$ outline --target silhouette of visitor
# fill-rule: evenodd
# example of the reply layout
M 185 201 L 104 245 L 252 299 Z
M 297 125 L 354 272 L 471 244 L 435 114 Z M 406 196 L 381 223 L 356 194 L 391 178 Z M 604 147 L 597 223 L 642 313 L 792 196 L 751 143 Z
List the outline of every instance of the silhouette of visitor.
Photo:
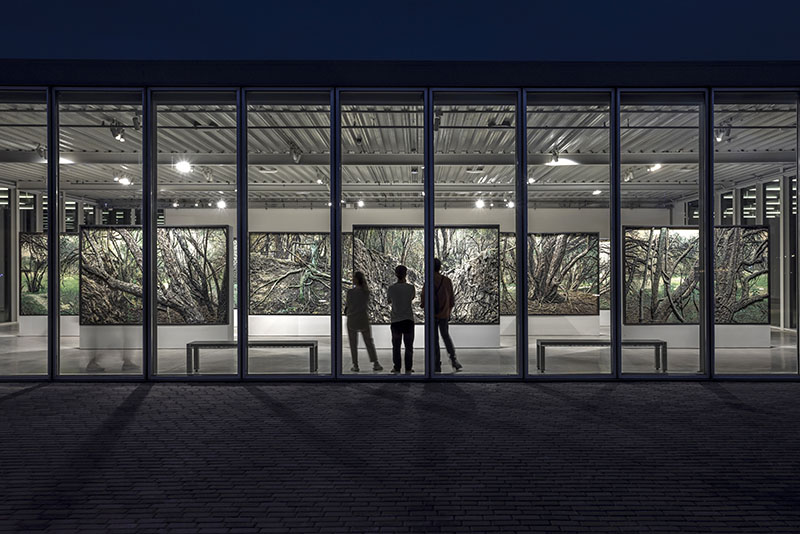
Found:
M 392 336 L 393 362 L 392 374 L 401 372 L 401 342 L 405 347 L 405 374 L 413 373 L 413 345 L 415 330 L 415 324 L 412 303 L 415 296 L 415 290 L 414 286 L 406 282 L 407 268 L 403 265 L 399 265 L 394 269 L 398 282 L 388 287 L 388 300 L 391 305 L 391 323 L 390 327 Z
M 96 352 L 90 359 L 86 367 L 86 373 L 97 373 L 104 372 L 105 368 L 100 365 L 99 361 L 101 356 Z M 140 371 L 140 366 L 133 362 L 129 356 L 123 352 L 122 359 L 122 364 L 121 371 L 124 373 L 135 372 Z
M 434 262 L 434 298 L 433 305 L 435 329 L 435 372 L 441 372 L 441 356 L 439 334 L 443 339 L 453 370 L 458 371 L 462 369 L 462 364 L 457 360 L 454 346 L 449 333 L 449 322 L 453 308 L 455 304 L 452 282 L 450 278 L 441 274 L 441 261 L 435 257 Z M 424 298 L 421 306 L 424 308 Z M 423 284 L 423 296 L 425 291 Z
M 368 310 L 370 294 L 363 272 L 356 271 L 353 278 L 355 286 L 347 291 L 345 311 L 347 318 L 347 328 L 352 361 L 351 372 L 359 372 L 358 357 L 358 336 L 359 332 L 363 335 L 369 359 L 373 363 L 373 371 L 380 371 L 384 368 L 379 364 L 372 336 Z

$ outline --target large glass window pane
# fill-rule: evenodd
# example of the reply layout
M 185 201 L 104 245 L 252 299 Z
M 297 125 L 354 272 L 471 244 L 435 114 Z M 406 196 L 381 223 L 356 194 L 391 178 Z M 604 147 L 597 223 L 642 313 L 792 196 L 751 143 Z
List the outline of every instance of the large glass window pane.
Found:
M 46 153 L 47 132 L 46 95 L 42 92 L 0 92 L 0 232 L 0 335 L 0 375 L 46 375 L 48 370 L 47 359 L 47 335 L 48 313 L 47 294 L 48 282 L 46 225 L 43 210 L 46 193 Z
M 236 228 L 236 95 L 232 92 L 167 92 L 155 94 L 157 134 L 157 191 L 158 223 L 156 234 L 157 349 L 154 369 L 158 375 L 232 375 L 238 372 L 233 251 Z
M 515 233 L 516 133 L 516 94 L 499 92 L 436 93 L 434 99 L 434 153 L 435 218 L 434 247 L 436 259 L 441 263 L 441 272 L 450 282 L 438 275 L 434 277 L 434 292 L 438 294 L 439 308 L 434 315 L 438 342 L 435 349 L 436 372 L 448 373 L 460 371 L 466 374 L 505 375 L 517 373 L 515 317 L 501 314 L 501 235 L 505 238 L 504 251 L 512 247 L 507 238 Z M 507 291 L 510 285 L 507 277 L 504 281 Z
M 52 211 L 53 223 L 57 220 L 60 233 L 61 319 L 59 373 L 63 375 L 84 374 L 142 374 L 142 240 L 139 216 L 142 202 L 142 125 L 141 92 L 66 92 L 59 95 L 60 154 L 60 199 L 58 213 Z M 84 206 L 100 209 L 112 209 L 126 212 L 129 216 L 124 222 L 110 221 L 106 224 L 81 224 Z
M 249 248 L 248 373 L 252 375 L 275 374 L 331 374 L 331 279 L 330 200 L 330 92 L 285 93 L 265 92 L 248 94 L 248 214 Z
M 563 374 L 571 373 L 598 374 L 610 373 L 610 187 L 610 136 L 609 123 L 610 102 L 608 94 L 564 94 L 532 93 L 528 96 L 527 122 L 528 180 L 528 260 L 529 368 L 532 373 Z
M 700 198 L 701 172 L 701 144 L 700 127 L 703 108 L 703 94 L 651 94 L 623 93 L 621 97 L 621 233 L 623 256 L 622 373 L 649 373 L 692 374 L 704 371 L 700 325 L 704 309 L 700 238 L 703 203 Z
M 424 310 L 421 306 L 424 277 L 424 114 L 423 93 L 341 93 L 342 164 L 343 318 L 342 372 L 346 374 L 423 374 L 425 370 Z
M 715 154 L 714 177 L 716 190 L 734 188 L 742 192 L 742 221 L 722 220 L 722 225 L 715 228 L 715 367 L 718 374 L 797 373 L 797 343 L 796 326 L 793 321 L 795 295 L 796 241 L 796 225 L 793 211 L 796 201 L 797 100 L 795 94 L 771 93 L 717 93 L 715 97 Z

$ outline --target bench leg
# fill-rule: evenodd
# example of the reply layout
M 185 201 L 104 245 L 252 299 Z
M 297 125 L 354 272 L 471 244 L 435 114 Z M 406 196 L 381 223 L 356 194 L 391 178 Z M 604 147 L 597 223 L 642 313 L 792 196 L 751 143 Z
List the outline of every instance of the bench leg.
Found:
M 666 344 L 665 344 L 661 346 L 661 354 L 662 372 L 665 373 L 668 371 L 667 348 Z
M 654 349 L 654 358 L 655 358 L 654 362 L 655 370 L 659 372 L 660 366 L 661 356 L 661 352 L 660 345 L 655 344 Z
M 197 373 L 199 372 L 199 347 L 195 347 L 193 357 L 194 355 L 194 372 Z
M 541 347 L 540 355 L 541 361 L 539 367 L 541 373 L 545 373 L 545 347 L 543 344 Z
M 186 352 L 186 373 L 187 375 L 192 374 L 192 357 L 193 349 L 192 347 L 187 345 Z
M 309 358 L 310 372 L 315 375 L 318 371 L 318 348 L 315 346 L 311 346 L 309 350 Z

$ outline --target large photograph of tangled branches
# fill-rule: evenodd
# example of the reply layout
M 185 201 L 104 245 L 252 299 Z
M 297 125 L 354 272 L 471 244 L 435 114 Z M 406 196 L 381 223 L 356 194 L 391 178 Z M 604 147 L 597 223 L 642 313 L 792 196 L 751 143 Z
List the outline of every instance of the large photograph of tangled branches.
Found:
M 136 227 L 82 227 L 80 238 L 80 325 L 140 325 L 142 321 L 142 230 Z
M 230 294 L 229 244 L 227 227 L 165 227 L 157 229 L 157 265 L 158 325 L 204 325 L 227 324 L 229 320 Z
M 436 227 L 434 234 L 434 253 L 443 263 L 442 271 L 452 279 L 456 304 L 450 324 L 495 324 L 499 322 L 499 226 L 483 227 Z M 407 281 L 416 287 L 415 309 L 419 306 L 424 278 L 424 232 L 422 227 L 400 226 L 357 226 L 353 227 L 353 269 L 364 273 L 371 291 L 370 314 L 373 324 L 388 324 L 390 320 L 390 306 L 387 301 L 387 288 L 397 281 L 394 272 L 395 265 L 402 264 L 408 268 Z M 420 309 L 415 320 L 421 324 L 423 317 Z
M 530 315 L 599 315 L 599 233 L 534 233 L 528 235 L 528 279 L 529 283 L 528 310 Z
M 600 310 L 610 310 L 611 286 L 611 260 L 610 239 L 600 239 L 599 244 L 599 302 Z
M 507 232 L 501 232 L 500 237 L 500 315 L 516 316 L 516 237 L 515 233 Z
M 715 228 L 715 278 L 714 282 L 715 300 L 715 320 L 717 324 L 769 324 L 769 228 L 764 227 L 732 226 Z
M 624 315 L 626 324 L 697 324 L 699 320 L 700 293 L 699 246 L 699 229 L 664 227 L 660 228 L 626 228 L 624 234 Z M 729 227 L 715 227 L 715 323 L 720 324 L 769 324 L 769 236 L 767 227 Z
M 250 311 L 250 315 L 329 315 L 331 311 L 331 260 L 329 234 L 325 233 L 249 233 L 250 243 Z
M 47 233 L 20 232 L 19 236 L 20 258 L 20 316 L 43 316 L 48 314 L 47 291 L 48 283 L 47 268 Z M 77 234 L 61 234 L 59 243 L 60 269 L 60 312 L 62 316 L 78 316 L 79 300 L 79 238 Z
M 407 281 L 415 287 L 417 296 L 414 303 L 417 310 L 424 280 L 424 233 L 422 227 L 357 226 L 353 227 L 352 240 L 352 260 L 350 272 L 359 271 L 364 273 L 371 295 L 369 309 L 369 316 L 374 324 L 389 324 L 391 308 L 388 302 L 388 287 L 396 282 L 395 267 L 401 264 L 408 268 Z M 422 316 L 420 312 L 416 317 L 416 322 L 422 322 Z

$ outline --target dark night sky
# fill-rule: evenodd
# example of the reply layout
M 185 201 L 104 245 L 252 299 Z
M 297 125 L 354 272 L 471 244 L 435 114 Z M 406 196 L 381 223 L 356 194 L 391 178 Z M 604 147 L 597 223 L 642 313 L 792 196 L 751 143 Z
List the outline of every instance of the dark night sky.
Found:
M 253 2 L 215 1 L 176 2 L 161 0 L 27 2 L 19 0 L 7 0 L 2 10 L 4 22 L 0 38 L 0 58 L 185 59 L 425 59 L 498 60 L 800 60 L 800 0 L 763 1 L 611 0 L 600 1 L 410 0 L 390 2 L 378 0 L 304 1 L 292 0 Z

